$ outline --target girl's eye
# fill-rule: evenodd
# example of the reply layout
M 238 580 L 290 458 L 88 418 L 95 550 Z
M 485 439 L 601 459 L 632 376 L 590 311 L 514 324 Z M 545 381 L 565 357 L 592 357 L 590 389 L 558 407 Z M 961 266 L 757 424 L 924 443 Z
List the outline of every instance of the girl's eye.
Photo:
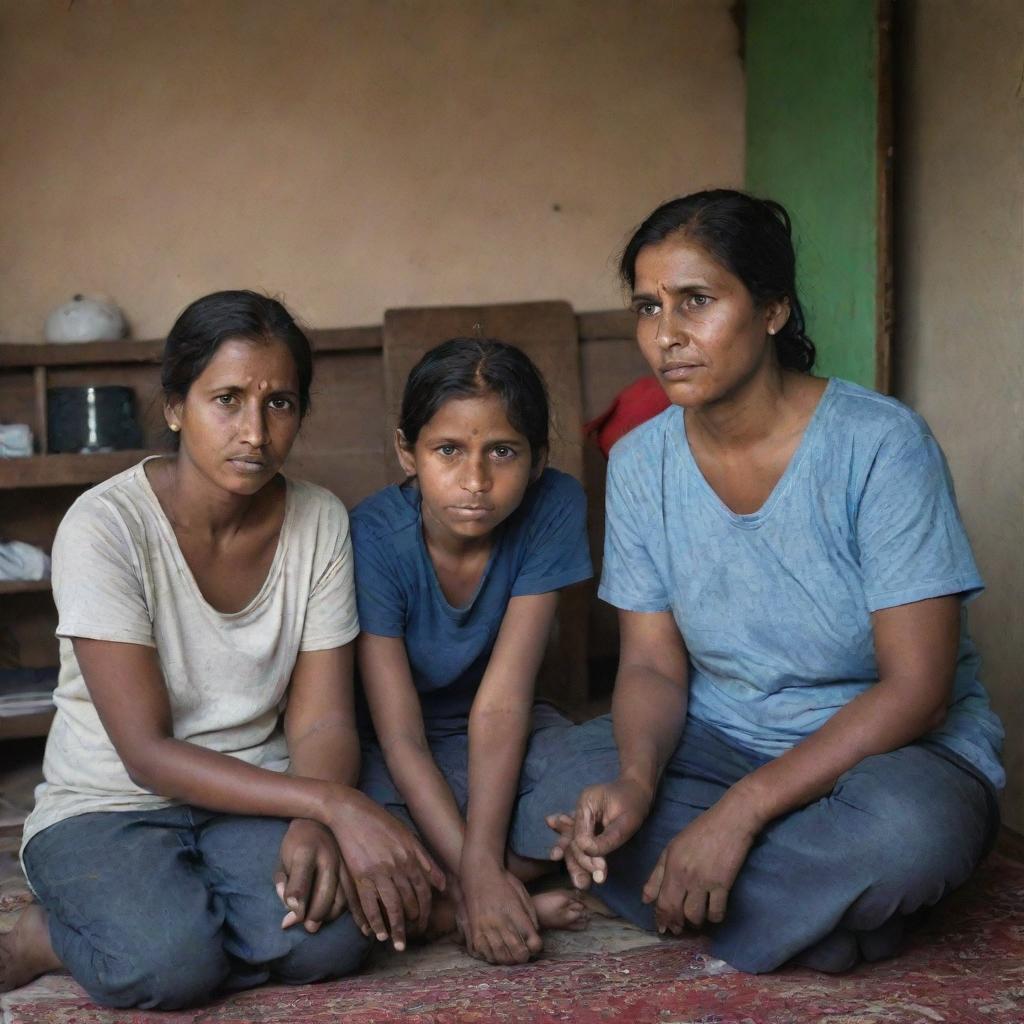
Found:
M 223 406 L 228 406 L 234 403 L 235 397 L 233 394 L 222 394 L 215 397 L 215 402 Z
M 449 457 L 454 455 L 457 449 L 454 445 L 449 444 L 439 445 L 437 450 L 442 456 Z
M 710 304 L 712 300 L 711 296 L 698 293 L 689 296 L 688 301 L 690 305 L 699 308 L 703 308 Z
M 514 457 L 516 453 L 514 449 L 506 445 L 497 445 L 492 450 L 493 455 L 498 459 L 502 460 Z
M 279 411 L 287 411 L 293 409 L 293 404 L 291 400 L 286 398 L 276 398 L 270 400 L 269 405 L 272 409 Z

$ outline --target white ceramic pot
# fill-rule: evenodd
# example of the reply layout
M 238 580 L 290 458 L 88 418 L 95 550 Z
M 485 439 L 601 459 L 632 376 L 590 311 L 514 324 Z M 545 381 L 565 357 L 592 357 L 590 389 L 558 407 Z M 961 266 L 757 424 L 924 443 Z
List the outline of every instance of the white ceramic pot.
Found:
M 72 343 L 121 339 L 126 333 L 126 324 L 120 309 L 111 302 L 76 294 L 71 301 L 54 309 L 47 318 L 44 330 L 45 341 L 59 343 Z

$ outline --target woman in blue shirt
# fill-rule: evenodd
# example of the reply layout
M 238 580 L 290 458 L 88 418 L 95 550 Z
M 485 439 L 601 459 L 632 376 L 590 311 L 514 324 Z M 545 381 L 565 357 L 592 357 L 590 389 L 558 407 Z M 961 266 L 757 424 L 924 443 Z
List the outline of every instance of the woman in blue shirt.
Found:
M 606 545 L 600 596 L 620 610 L 621 652 L 612 715 L 621 768 L 618 779 L 585 789 L 573 814 L 553 821 L 563 835 L 555 856 L 565 855 L 577 885 L 603 881 L 602 896 L 616 911 L 663 933 L 710 925 L 714 953 L 744 971 L 768 971 L 791 959 L 830 972 L 895 952 L 908 918 L 965 880 L 990 842 L 998 821 L 994 791 L 1004 783 L 998 756 L 1003 730 L 977 677 L 978 658 L 963 623 L 963 605 L 982 589 L 942 453 L 924 421 L 901 403 L 844 381 L 811 376 L 815 348 L 805 334 L 788 217 L 780 205 L 722 189 L 677 199 L 652 212 L 624 251 L 620 270 L 632 293 L 638 344 L 673 405 L 615 445 L 609 466 Z M 582 728 L 610 739 L 610 724 L 600 720 Z M 565 769 L 587 779 L 586 763 Z

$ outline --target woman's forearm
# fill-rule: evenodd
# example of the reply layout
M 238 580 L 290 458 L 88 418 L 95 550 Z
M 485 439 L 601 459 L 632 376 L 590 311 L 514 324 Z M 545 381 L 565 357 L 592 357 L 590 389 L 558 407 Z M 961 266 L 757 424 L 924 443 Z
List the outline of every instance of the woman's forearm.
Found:
M 169 737 L 146 739 L 144 752 L 125 758 L 126 767 L 133 780 L 141 787 L 166 798 L 229 814 L 311 818 L 327 825 L 332 812 L 345 802 L 351 787 L 323 779 L 300 778 L 255 766 L 229 755 Z
M 687 692 L 677 681 L 666 677 L 648 666 L 620 665 L 613 696 L 612 713 L 616 743 L 619 751 L 621 776 L 638 784 L 652 799 L 661 775 L 679 740 L 686 718 Z
M 912 688 L 883 680 L 861 694 L 840 710 L 819 729 L 784 754 L 758 769 L 733 786 L 725 798 L 733 803 L 742 804 L 759 831 L 771 821 L 831 792 L 840 776 L 869 756 L 889 752 L 913 742 L 942 722 L 945 704 L 937 706 L 934 695 L 915 693 Z
M 523 707 L 473 709 L 469 724 L 469 761 L 470 799 L 463 855 L 481 856 L 504 864 L 509 824 L 530 731 L 532 708 L 528 705 Z
M 357 730 L 350 721 L 342 723 L 324 723 L 312 729 L 304 735 L 288 742 L 292 775 L 297 777 L 323 780 L 340 783 L 347 786 L 355 786 L 358 782 L 360 766 L 360 742 Z
M 727 796 L 759 829 L 772 820 L 830 792 L 841 775 L 868 757 L 905 746 L 940 725 L 945 717 L 953 685 L 960 634 L 960 602 L 956 596 L 945 596 L 873 612 L 872 625 L 880 680 L 835 713 L 822 727 L 780 757 L 739 782 Z
M 686 650 L 672 612 L 635 612 L 619 610 L 620 656 L 613 697 L 612 716 L 622 778 L 632 783 L 652 801 L 662 772 L 678 743 L 686 718 L 689 669 Z

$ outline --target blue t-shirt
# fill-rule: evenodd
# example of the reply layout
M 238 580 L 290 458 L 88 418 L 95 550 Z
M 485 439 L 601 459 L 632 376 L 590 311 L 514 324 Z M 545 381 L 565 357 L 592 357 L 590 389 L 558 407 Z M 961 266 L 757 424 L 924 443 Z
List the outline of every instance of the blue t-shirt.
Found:
M 404 638 L 413 680 L 420 697 L 425 719 L 466 716 L 486 668 L 510 599 L 557 590 L 592 577 L 586 527 L 586 500 L 580 484 L 571 476 L 549 468 L 528 488 L 520 506 L 496 529 L 490 558 L 474 596 L 464 607 L 452 607 L 444 597 L 423 537 L 419 490 L 414 484 L 392 485 L 365 500 L 350 513 L 359 618 L 362 630 L 380 636 Z
M 954 593 L 966 601 L 983 588 L 959 514 L 944 456 L 924 420 L 900 403 L 843 380 L 831 379 L 784 474 L 758 512 L 742 515 L 732 512 L 706 482 L 689 448 L 682 409 L 673 406 L 626 436 L 613 448 L 608 475 L 605 555 L 599 597 L 622 609 L 644 612 L 671 610 L 685 643 L 690 661 L 689 713 L 749 749 L 775 757 L 821 727 L 838 710 L 878 680 L 870 616 L 873 611 Z M 979 658 L 963 622 L 952 698 L 945 724 L 928 737 L 968 761 L 998 788 L 1006 781 L 999 759 L 1003 729 L 978 678 Z

